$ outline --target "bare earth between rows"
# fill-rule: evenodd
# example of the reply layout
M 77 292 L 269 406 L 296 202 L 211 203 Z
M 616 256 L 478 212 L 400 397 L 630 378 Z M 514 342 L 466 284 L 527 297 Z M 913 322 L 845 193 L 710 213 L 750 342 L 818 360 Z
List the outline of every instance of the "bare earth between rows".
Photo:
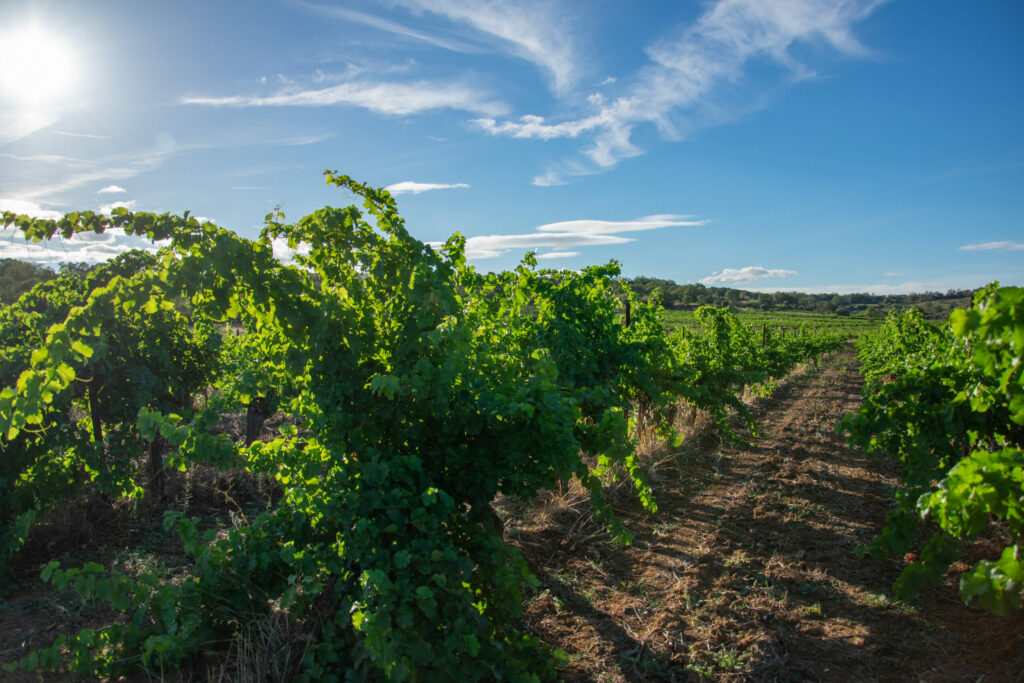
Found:
M 582 499 L 570 492 L 554 497 L 540 513 L 509 519 L 507 538 L 522 548 L 542 586 L 527 602 L 523 626 L 570 657 L 562 676 L 572 681 L 715 680 L 830 680 L 1017 681 L 1024 670 L 1024 620 L 995 618 L 963 605 L 957 596 L 955 576 L 911 602 L 895 600 L 889 591 L 903 560 L 857 559 L 854 549 L 879 531 L 895 480 L 893 463 L 851 450 L 833 427 L 840 418 L 858 407 L 862 382 L 849 349 L 791 377 L 770 399 L 755 407 L 762 436 L 750 447 L 684 444 L 677 452 L 657 456 L 653 477 L 660 510 L 653 515 L 629 506 L 621 514 L 636 538 L 630 547 L 613 547 L 583 513 Z M 985 547 L 971 550 L 991 555 Z

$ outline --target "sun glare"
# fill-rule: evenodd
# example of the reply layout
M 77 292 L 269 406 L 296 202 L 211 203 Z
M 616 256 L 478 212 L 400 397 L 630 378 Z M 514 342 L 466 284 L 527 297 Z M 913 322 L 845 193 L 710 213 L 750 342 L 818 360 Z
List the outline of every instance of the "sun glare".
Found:
M 0 35 L 0 93 L 5 99 L 27 106 L 40 106 L 59 100 L 73 88 L 76 76 L 76 62 L 74 53 L 52 34 L 37 26 L 29 26 L 13 31 L 3 31 Z

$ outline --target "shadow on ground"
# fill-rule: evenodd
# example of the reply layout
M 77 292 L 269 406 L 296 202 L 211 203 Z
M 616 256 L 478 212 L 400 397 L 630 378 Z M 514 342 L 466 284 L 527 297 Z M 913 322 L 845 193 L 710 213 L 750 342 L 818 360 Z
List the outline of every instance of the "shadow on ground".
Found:
M 900 569 L 898 560 L 858 559 L 853 550 L 879 532 L 895 477 L 890 463 L 849 449 L 833 425 L 859 404 L 860 382 L 852 353 L 846 350 L 796 378 L 757 408 L 762 435 L 750 448 L 714 446 L 679 452 L 657 492 L 660 510 L 652 515 L 628 505 L 620 512 L 636 539 L 630 547 L 615 547 L 599 541 L 570 542 L 555 528 L 518 521 L 513 535 L 540 581 L 540 589 L 527 599 L 523 626 L 553 647 L 565 651 L 570 659 L 561 674 L 568 681 L 805 680 L 1024 681 L 1024 618 L 1000 619 L 964 606 L 957 596 L 954 576 L 912 604 L 891 598 L 890 588 Z

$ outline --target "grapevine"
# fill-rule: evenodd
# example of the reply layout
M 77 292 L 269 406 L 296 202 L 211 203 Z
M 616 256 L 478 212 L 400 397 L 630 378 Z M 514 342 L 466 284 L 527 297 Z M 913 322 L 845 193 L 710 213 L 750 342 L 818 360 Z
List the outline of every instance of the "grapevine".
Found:
M 917 547 L 922 520 L 936 524 L 914 561 L 905 567 L 895 587 L 900 594 L 912 596 L 925 584 L 938 581 L 961 554 L 963 544 L 998 526 L 1006 533 L 1007 542 L 998 558 L 980 560 L 960 578 L 960 593 L 966 603 L 976 598 L 981 607 L 1003 616 L 1020 608 L 1024 573 L 1020 560 L 1024 538 L 1024 386 L 1020 361 L 1024 347 L 1024 290 L 993 284 L 977 292 L 971 310 L 954 311 L 946 325 L 932 328 L 915 311 L 891 316 L 876 333 L 862 340 L 860 353 L 867 382 L 861 409 L 843 421 L 852 444 L 896 458 L 902 465 L 902 483 L 882 534 L 866 548 L 875 554 L 906 553 Z
M 669 434 L 668 417 L 680 396 L 712 412 L 729 435 L 728 409 L 735 408 L 753 425 L 738 397 L 747 386 L 765 387 L 798 363 L 843 343 L 811 333 L 760 340 L 727 310 L 701 309 L 702 329 L 668 337 L 658 319 L 660 304 L 620 292 L 616 263 L 575 272 L 538 269 L 531 254 L 513 271 L 483 276 L 467 265 L 460 234 L 435 250 L 410 236 L 390 194 L 328 171 L 327 182 L 362 199 L 362 207 L 324 208 L 290 225 L 273 213 L 256 241 L 191 217 L 114 211 L 111 216 L 72 212 L 56 222 L 5 213 L 2 220 L 34 239 L 112 229 L 170 242 L 153 257 L 133 255 L 81 285 L 42 283 L 0 319 L 0 340 L 21 336 L 29 342 L 11 357 L 0 396 L 0 484 L 17 494 L 5 498 L 2 551 L 10 556 L 29 533 L 33 522 L 72 488 L 95 484 L 106 496 L 148 499 L 165 512 L 165 527 L 178 534 L 191 561 L 185 576 L 171 583 L 151 572 L 129 577 L 90 563 L 77 570 L 48 563 L 41 576 L 55 586 L 104 600 L 124 615 L 117 625 L 67 636 L 16 663 L 25 671 L 45 666 L 98 677 L 184 666 L 207 649 L 223 648 L 250 620 L 283 610 L 308 639 L 298 680 L 548 679 L 557 662 L 536 639 L 513 627 L 531 578 L 520 552 L 503 541 L 489 508 L 497 494 L 527 498 L 574 476 L 589 490 L 594 509 L 621 542 L 631 538 L 601 493 L 606 476 L 624 471 L 649 510 L 657 506 L 633 449 L 640 411 Z M 202 464 L 269 475 L 284 492 L 272 507 L 218 537 L 172 507 L 159 485 L 168 468 L 184 469 Z M 251 416 L 246 438 L 235 441 L 212 428 L 227 413 Z M 256 438 L 269 411 L 280 410 L 285 420 L 269 440 Z M 273 240 L 283 240 L 298 254 L 289 266 L 273 258 Z M 628 327 L 619 313 L 621 293 L 633 311 Z

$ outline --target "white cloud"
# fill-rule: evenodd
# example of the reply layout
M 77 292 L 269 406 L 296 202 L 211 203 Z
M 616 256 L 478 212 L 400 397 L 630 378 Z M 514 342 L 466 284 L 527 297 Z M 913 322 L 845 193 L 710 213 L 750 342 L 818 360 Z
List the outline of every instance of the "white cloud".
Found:
M 124 208 L 129 210 L 133 210 L 136 204 L 136 200 L 131 200 L 127 201 L 119 201 L 101 205 L 98 209 L 99 213 L 109 216 L 114 208 Z
M 560 248 L 584 246 L 601 246 L 627 243 L 634 240 L 616 235 L 591 235 L 571 233 L 528 233 L 524 234 L 474 236 L 467 238 L 467 257 L 473 259 L 495 258 L 502 255 L 512 249 L 527 251 L 543 248 Z
M 110 194 L 127 192 L 126 189 L 117 185 L 111 184 L 97 191 L 97 194 L 103 194 L 110 193 Z
M 1024 250 L 1024 243 L 1009 241 L 994 241 L 983 243 L 966 245 L 959 247 L 960 250 L 971 251 L 1004 250 L 1016 251 L 1017 250 Z
M 549 124 L 544 117 L 533 115 L 524 115 L 516 122 L 507 121 L 500 123 L 490 118 L 476 119 L 472 121 L 486 132 L 493 135 L 503 135 L 516 138 L 548 140 L 558 138 L 576 138 L 582 133 L 595 129 L 599 124 L 596 117 L 575 121 L 570 121 L 557 124 Z
M 597 235 L 649 230 L 667 227 L 692 226 L 704 225 L 709 221 L 703 220 L 694 220 L 692 216 L 668 214 L 648 216 L 626 221 L 580 220 L 560 222 L 542 225 L 535 229 L 541 232 L 562 233 Z
M 531 183 L 536 186 L 545 187 L 558 186 L 567 184 L 567 182 L 562 174 L 552 169 L 550 169 L 542 174 L 536 176 L 532 179 Z
M 796 276 L 797 271 L 782 269 L 767 269 L 760 266 L 750 266 L 738 269 L 727 268 L 699 280 L 700 283 L 707 285 L 725 285 L 749 283 L 768 278 L 782 278 Z
M 59 211 L 44 209 L 37 203 L 25 200 L 13 199 L 0 199 L 0 212 L 5 211 L 31 216 L 30 217 L 54 220 L 62 218 L 64 214 Z
M 565 160 L 553 166 L 548 168 L 545 172 L 534 177 L 531 181 L 533 185 L 542 187 L 566 185 L 571 177 L 591 174 L 595 172 L 592 167 L 574 160 Z
M 26 240 L 17 228 L 0 227 L 0 258 L 12 258 L 44 265 L 55 266 L 62 262 L 75 262 L 100 263 L 132 249 L 142 249 L 154 252 L 166 242 L 155 243 L 137 236 L 125 234 L 123 229 L 111 228 L 100 234 L 89 232 L 77 233 L 67 240 L 61 237 L 37 242 Z
M 411 181 L 405 181 L 390 185 L 384 188 L 394 196 L 405 194 L 419 194 L 428 191 L 444 189 L 469 188 L 470 185 L 463 183 L 448 184 L 426 183 L 422 183 Z
M 311 248 L 309 244 L 300 243 L 294 248 L 289 247 L 287 239 L 282 237 L 272 238 L 271 244 L 273 256 L 285 265 L 292 265 L 296 255 L 307 256 L 311 253 Z
M 540 0 L 492 0 L 488 2 L 466 2 L 462 0 L 397 0 L 402 4 L 415 10 L 429 12 L 456 22 L 467 24 L 477 31 L 498 38 L 506 49 L 515 55 L 537 65 L 549 74 L 553 89 L 559 93 L 565 93 L 578 79 L 580 68 L 573 28 L 564 6 Z
M 100 263 L 132 249 L 142 249 L 153 252 L 170 241 L 152 242 L 142 237 L 126 234 L 122 228 L 110 228 L 99 234 L 89 231 L 77 233 L 66 239 L 60 236 L 37 242 L 26 240 L 19 229 L 0 225 L 0 258 L 12 258 L 50 266 L 55 266 L 62 262 Z M 0 211 L 10 211 L 35 217 L 56 220 L 64 216 L 62 212 L 43 208 L 35 202 L 15 199 L 0 199 Z M 118 204 L 129 208 L 134 207 L 135 201 L 100 206 L 100 212 L 107 213 Z
M 568 248 L 574 247 L 615 245 L 633 242 L 635 238 L 621 236 L 617 233 L 659 229 L 669 227 L 686 227 L 703 225 L 707 221 L 693 220 L 691 216 L 668 215 L 654 215 L 627 221 L 579 220 L 553 223 L 537 226 L 532 233 L 474 236 L 466 239 L 466 254 L 468 259 L 483 259 L 499 257 L 513 249 L 526 251 L 546 248 L 554 250 L 548 254 L 568 254 Z M 431 243 L 432 247 L 439 248 L 441 243 Z M 551 255 L 547 258 L 559 258 Z
M 554 251 L 541 254 L 537 254 L 536 258 L 541 259 L 554 259 L 569 258 L 577 256 L 581 253 L 580 252 L 574 251 Z
M 462 83 L 437 83 L 421 81 L 410 83 L 389 83 L 351 82 L 318 89 L 286 89 L 268 96 L 188 97 L 180 99 L 181 104 L 232 107 L 252 107 L 295 106 L 318 107 L 336 105 L 348 105 L 364 108 L 377 113 L 392 115 L 405 115 L 441 109 L 453 109 L 488 115 L 497 115 L 507 110 L 507 106 L 500 102 L 487 99 L 479 88 Z
M 785 2 L 765 2 L 761 0 L 716 0 L 693 25 L 677 27 L 669 37 L 654 44 L 645 51 L 652 62 L 639 71 L 625 95 L 609 102 L 593 102 L 596 112 L 580 119 L 549 123 L 544 117 L 531 115 L 503 123 L 484 117 L 473 122 L 489 134 L 531 139 L 576 138 L 586 134 L 593 141 L 584 151 L 586 165 L 558 166 L 534 180 L 534 184 L 558 184 L 565 176 L 592 173 L 614 166 L 623 159 L 643 153 L 631 140 L 635 126 L 652 123 L 666 139 L 680 139 L 680 123 L 690 128 L 728 119 L 736 106 L 721 107 L 709 120 L 701 120 L 714 96 L 731 87 L 732 91 L 749 92 L 749 88 L 737 89 L 751 63 L 768 59 L 786 68 L 795 79 L 810 77 L 814 73 L 789 54 L 795 42 L 817 42 L 827 44 L 839 53 L 850 56 L 864 56 L 868 51 L 852 36 L 853 25 L 867 18 L 884 0 L 789 0 Z

